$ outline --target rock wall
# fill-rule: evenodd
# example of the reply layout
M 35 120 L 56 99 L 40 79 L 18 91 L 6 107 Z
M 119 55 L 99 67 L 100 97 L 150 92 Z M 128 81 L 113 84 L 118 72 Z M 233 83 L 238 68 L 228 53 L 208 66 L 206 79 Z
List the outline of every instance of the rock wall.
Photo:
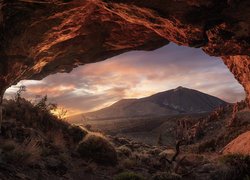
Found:
M 247 94 L 247 98 L 249 106 L 250 104 L 250 56 L 231 56 L 227 57 L 223 57 L 224 62 L 230 70 L 234 75 L 237 80 L 242 84 Z
M 236 78 L 244 87 L 248 95 L 249 101 L 250 87 L 249 69 L 250 43 L 250 0 L 205 0 L 39 0 L 0 0 L 0 91 L 4 92 L 10 85 L 14 84 L 23 79 L 41 79 L 50 74 L 61 72 L 69 72 L 74 68 L 80 65 L 101 61 L 113 56 L 132 50 L 153 50 L 169 43 L 170 41 L 180 45 L 201 48 L 208 54 L 212 56 L 221 56 Z

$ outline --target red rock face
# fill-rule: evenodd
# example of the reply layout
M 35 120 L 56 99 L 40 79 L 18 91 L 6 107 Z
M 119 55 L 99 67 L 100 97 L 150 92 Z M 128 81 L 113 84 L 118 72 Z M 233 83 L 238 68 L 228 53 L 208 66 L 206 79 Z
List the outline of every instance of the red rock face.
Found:
M 225 56 L 227 57 L 223 57 L 224 63 L 227 65 L 230 70 L 234 75 L 237 80 L 242 84 L 244 88 L 247 93 L 247 98 L 249 106 L 250 104 L 250 56 Z
M 45 0 L 41 1 L 29 0 L 13 0 L 11 1 L 0 1 L 0 82 L 1 92 L 11 85 L 23 79 L 40 79 L 50 74 L 58 72 L 70 72 L 73 68 L 83 64 L 101 61 L 124 52 L 132 50 L 153 50 L 169 43 L 169 41 L 182 45 L 193 47 L 200 47 L 208 54 L 214 56 L 223 56 L 225 62 L 248 93 L 250 93 L 249 84 L 250 26 L 250 0 L 224 0 L 220 1 L 214 0 L 97 0 Z
M 223 154 L 237 154 L 250 155 L 250 131 L 246 131 L 248 132 L 243 133 L 233 140 L 227 145 L 225 146 L 223 150 Z

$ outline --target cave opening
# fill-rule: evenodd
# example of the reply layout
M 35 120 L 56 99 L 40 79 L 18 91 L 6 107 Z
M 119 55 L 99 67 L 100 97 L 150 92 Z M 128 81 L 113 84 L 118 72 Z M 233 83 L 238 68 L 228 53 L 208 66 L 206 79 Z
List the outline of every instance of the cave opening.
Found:
M 164 113 L 155 111 L 156 108 L 161 108 L 162 105 L 157 107 L 151 107 L 156 105 L 143 102 L 133 111 L 144 111 L 147 113 L 136 113 L 130 116 L 128 113 L 133 114 L 132 110 L 125 112 L 116 112 L 112 109 L 106 114 L 88 116 L 89 113 L 96 112 L 100 109 L 106 108 L 127 100 L 140 100 L 158 93 L 163 92 L 180 87 L 199 91 L 219 98 L 229 103 L 235 103 L 245 99 L 245 91 L 229 71 L 220 58 L 208 56 L 200 49 L 184 47 L 172 43 L 154 51 L 133 51 L 119 55 L 101 62 L 89 64 L 76 68 L 70 73 L 60 73 L 46 77 L 42 80 L 24 80 L 6 90 L 4 97 L 8 99 L 13 98 L 16 92 L 21 85 L 26 86 L 26 91 L 22 96 L 34 102 L 43 96 L 48 95 L 50 101 L 56 103 L 63 109 L 67 110 L 65 117 L 71 124 L 86 125 L 90 125 L 96 129 L 107 132 L 113 135 L 121 134 L 133 138 L 144 141 L 146 137 L 146 142 L 152 144 L 156 144 L 159 133 L 157 129 L 162 129 L 165 125 L 161 116 L 167 116 Z M 157 123 L 151 123 L 155 115 Z M 170 135 L 162 130 L 161 130 L 166 136 Z M 152 108 L 155 112 L 150 112 L 149 108 Z M 129 125 L 124 129 L 124 123 Z M 148 129 L 153 133 L 147 134 Z M 180 99 L 175 100 L 183 104 Z M 61 112 L 53 112 L 56 114 Z M 186 115 L 191 113 L 183 113 Z M 124 108 L 124 105 L 120 105 Z
M 250 25 L 250 0 L 226 0 L 222 1 L 208 0 L 132 0 L 52 0 L 0 0 L 0 161 L 0 179 L 112 179 L 116 180 L 127 179 L 195 179 L 228 180 L 249 179 L 250 125 Z M 7 88 L 5 99 L 2 104 L 3 95 Z M 192 49 L 187 47 L 201 48 Z

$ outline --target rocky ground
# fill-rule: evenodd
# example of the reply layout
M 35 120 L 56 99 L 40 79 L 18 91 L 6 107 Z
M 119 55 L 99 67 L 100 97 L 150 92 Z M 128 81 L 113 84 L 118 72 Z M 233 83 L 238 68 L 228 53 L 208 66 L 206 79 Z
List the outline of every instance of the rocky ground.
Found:
M 0 179 L 6 180 L 15 179 L 39 179 L 43 180 L 58 179 L 91 179 L 95 180 L 110 179 L 120 180 L 147 179 L 161 180 L 168 179 L 243 179 L 249 178 L 250 158 L 246 155 L 223 155 L 220 153 L 221 147 L 228 141 L 232 140 L 236 135 L 242 131 L 246 131 L 250 124 L 244 123 L 244 127 L 237 123 L 240 119 L 249 117 L 246 109 L 244 105 L 239 104 L 232 109 L 234 115 L 232 120 L 228 127 L 242 130 L 236 131 L 234 135 L 228 137 L 226 142 L 217 140 L 215 144 L 209 143 L 202 145 L 208 138 L 211 128 L 214 121 L 227 111 L 221 110 L 214 113 L 207 122 L 202 125 L 203 132 L 203 137 L 198 140 L 193 144 L 186 141 L 178 141 L 175 147 L 165 146 L 154 146 L 141 143 L 125 138 L 106 135 L 99 132 L 93 132 L 83 127 L 74 126 L 52 115 L 49 111 L 52 105 L 44 101 L 35 105 L 23 99 L 18 100 L 9 100 L 4 102 L 4 121 L 2 125 L 2 130 L 0 138 Z M 220 146 L 214 145 L 221 142 Z

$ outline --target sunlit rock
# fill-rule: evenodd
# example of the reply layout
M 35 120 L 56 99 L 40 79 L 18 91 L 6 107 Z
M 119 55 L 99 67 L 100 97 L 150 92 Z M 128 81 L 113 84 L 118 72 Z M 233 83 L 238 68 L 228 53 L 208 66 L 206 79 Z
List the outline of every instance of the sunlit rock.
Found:
M 1 92 L 5 92 L 5 89 L 23 79 L 41 79 L 50 74 L 61 72 L 69 72 L 75 67 L 85 64 L 104 60 L 110 57 L 132 50 L 153 50 L 169 43 L 169 41 L 182 45 L 193 47 L 200 47 L 208 54 L 214 56 L 223 56 L 224 61 L 238 80 L 244 87 L 249 96 L 250 90 L 249 86 L 250 82 L 249 78 L 250 30 L 250 15 L 249 11 L 250 5 L 250 1 L 244 0 L 239 2 L 235 0 L 225 1 L 203 0 L 168 0 L 164 1 L 158 0 L 149 0 L 145 1 L 139 0 L 86 0 L 82 1 L 76 0 L 67 1 L 63 0 L 45 1 L 27 1 L 1 1 L 0 4 L 0 81 Z

